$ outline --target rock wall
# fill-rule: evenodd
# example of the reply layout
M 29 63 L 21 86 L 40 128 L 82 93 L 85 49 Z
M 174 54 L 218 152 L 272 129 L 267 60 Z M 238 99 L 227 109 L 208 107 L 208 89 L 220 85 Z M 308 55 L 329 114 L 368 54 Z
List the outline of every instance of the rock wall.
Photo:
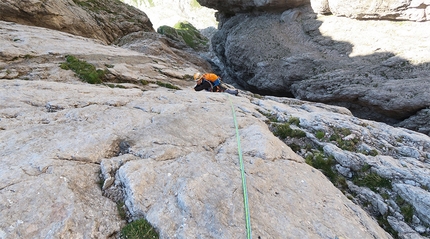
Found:
M 358 117 L 386 122 L 392 124 L 400 123 L 404 120 L 417 114 L 430 106 L 428 91 L 422 85 L 429 86 L 430 67 L 428 53 L 430 49 L 429 32 L 421 30 L 430 27 L 429 22 L 362 21 L 342 17 L 316 15 L 308 5 L 300 8 L 290 9 L 282 13 L 243 13 L 224 19 L 222 26 L 212 40 L 214 50 L 222 63 L 224 70 L 224 80 L 239 87 L 266 95 L 286 96 L 307 100 L 346 106 Z M 429 134 L 427 122 L 419 126 L 415 124 L 408 127 L 414 129 L 421 128 L 423 133 Z
M 430 138 L 423 134 L 370 121 L 356 118 L 345 108 L 279 97 L 262 97 L 242 90 L 239 97 L 216 93 L 194 92 L 191 76 L 194 72 L 207 70 L 207 63 L 189 51 L 182 51 L 176 43 L 154 32 L 138 31 L 121 38 L 117 46 L 106 46 L 98 41 L 48 29 L 0 21 L 0 164 L 0 212 L 0 238 L 118 238 L 120 229 L 131 220 L 146 218 L 164 238 L 224 237 L 228 238 L 243 237 L 245 233 L 240 175 L 238 168 L 237 142 L 231 106 L 237 115 L 247 178 L 253 236 L 264 238 L 337 238 L 393 238 L 384 230 L 397 233 L 401 239 L 429 237 L 429 183 Z M 73 55 L 106 71 L 108 76 L 102 85 L 85 84 L 71 71 L 59 67 L 67 55 Z M 280 25 L 310 18 L 302 17 L 305 12 L 291 10 L 281 14 L 258 14 L 262 27 L 276 18 Z M 301 42 L 291 49 L 312 48 L 312 42 L 301 38 L 317 33 L 315 20 L 302 35 L 299 25 L 294 25 L 286 31 L 292 39 Z M 320 158 L 333 164 L 329 167 L 344 178 L 341 191 L 328 180 L 327 168 L 319 170 L 308 165 Z M 287 123 L 302 133 L 300 137 L 275 137 L 271 130 Z M 362 185 L 356 178 L 363 174 L 390 181 L 384 186 Z M 312 66 L 305 53 L 301 58 L 288 58 L 285 67 L 296 62 L 306 63 L 301 71 Z M 401 68 L 401 59 L 389 57 L 384 63 L 392 69 Z M 128 218 L 121 218 L 116 211 L 124 201 Z M 349 47 L 334 44 L 331 53 L 338 54 Z M 236 20 L 255 21 L 245 14 L 238 14 Z M 321 35 L 329 33 L 330 28 L 321 27 Z M 338 131 L 344 132 L 341 138 L 332 139 Z M 269 53 L 275 61 L 277 52 L 272 49 Z M 324 46 L 326 38 L 320 36 L 318 42 Z M 270 66 L 263 62 L 258 67 Z M 315 57 L 322 53 L 315 50 Z M 241 42 L 233 38 L 231 43 Z M 378 217 L 380 226 L 373 217 Z
M 145 218 L 159 231 L 161 238 L 186 237 L 241 237 L 245 235 L 245 226 L 235 131 L 231 103 L 234 108 L 237 119 L 247 178 L 253 236 L 265 238 L 285 238 L 292 235 L 296 238 L 392 238 L 362 209 L 343 194 L 318 170 L 308 165 L 281 140 L 274 136 L 267 125 L 269 115 L 275 115 L 278 122 L 284 122 L 295 116 L 299 119 L 298 127 L 305 132 L 307 139 L 313 140 L 338 160 L 337 167 L 347 176 L 368 163 L 373 171 L 393 180 L 394 189 L 387 200 L 373 194 L 360 193 L 360 197 L 383 209 L 388 208 L 395 213 L 385 220 L 402 235 L 418 238 L 430 230 L 425 225 L 428 220 L 428 182 L 430 138 L 425 135 L 375 122 L 357 119 L 344 108 L 284 98 L 270 97 L 257 97 L 241 90 L 239 98 L 218 93 L 198 92 L 191 90 L 194 84 L 187 73 L 197 70 L 191 62 L 180 61 L 168 54 L 166 45 L 151 44 L 147 37 L 140 41 L 140 36 L 133 34 L 123 43 L 128 49 L 100 44 L 92 40 L 46 29 L 5 22 L 0 22 L 0 48 L 3 55 L 0 62 L 0 164 L 0 208 L 2 215 L 0 222 L 0 235 L 5 238 L 118 238 L 119 230 L 128 221 L 119 217 L 115 204 L 124 202 L 129 213 L 128 220 Z M 66 55 L 75 55 L 101 68 L 108 65 L 112 75 L 111 81 L 100 85 L 84 84 L 72 71 L 59 68 Z M 361 150 L 376 150 L 379 155 L 371 156 L 358 152 L 347 152 L 332 142 L 316 140 L 315 133 L 318 129 L 330 132 L 333 126 L 349 128 L 352 132 L 348 137 L 362 138 Z M 401 210 L 391 199 L 398 196 L 413 205 L 415 220 L 411 226 L 403 222 Z M 162 79 L 184 90 L 173 90 L 156 83 Z M 142 87 L 141 81 L 152 82 Z M 364 192 L 364 186 L 355 191 Z
M 1 9 L 0 20 L 15 22 L 26 25 L 43 27 L 61 31 L 81 36 L 97 39 L 105 43 L 109 44 L 126 35 L 133 32 L 141 31 L 154 32 L 152 24 L 145 13 L 137 9 L 117 1 L 103 0 L 94 1 L 80 0 L 50 0 L 44 1 L 38 0 L 34 1 L 26 0 L 20 1 L 6 0 L 0 2 Z

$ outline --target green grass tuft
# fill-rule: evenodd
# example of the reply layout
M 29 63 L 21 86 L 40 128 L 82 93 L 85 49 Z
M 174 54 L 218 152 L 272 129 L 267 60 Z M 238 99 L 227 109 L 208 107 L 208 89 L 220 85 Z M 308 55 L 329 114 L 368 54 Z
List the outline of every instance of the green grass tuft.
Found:
M 158 239 L 159 237 L 158 233 L 147 220 L 143 219 L 139 219 L 128 224 L 121 230 L 121 234 L 120 238 L 123 239 Z
M 294 125 L 299 126 L 300 122 L 300 119 L 297 117 L 290 117 L 288 122 L 290 125 Z
M 180 90 L 180 88 L 169 83 L 165 83 L 160 81 L 157 81 L 156 84 L 162 87 L 165 87 L 171 89 Z
M 398 196 L 397 195 L 396 202 L 397 204 L 400 208 L 400 210 L 402 214 L 404 217 L 405 222 L 410 223 L 412 222 L 413 217 L 414 213 L 414 209 L 412 205 L 405 201 L 402 197 Z
M 274 135 L 283 139 L 288 138 L 286 137 L 301 138 L 306 137 L 306 133 L 304 131 L 296 129 L 291 129 L 290 124 L 288 123 L 284 123 L 282 124 L 276 124 L 274 128 Z
M 61 69 L 70 70 L 74 71 L 79 78 L 88 83 L 93 84 L 98 84 L 102 83 L 104 78 L 105 78 L 105 71 L 98 69 L 97 69 L 92 65 L 84 61 L 82 61 L 73 56 L 67 56 L 66 58 L 66 62 L 60 65 Z
M 366 187 L 367 187 L 373 191 L 375 191 L 375 193 L 378 188 L 385 188 L 392 189 L 391 180 L 384 178 L 383 178 L 376 173 L 372 172 L 368 173 L 363 176 L 355 176 L 353 179 L 353 183 L 359 186 Z
M 325 132 L 323 131 L 317 131 L 315 134 L 316 138 L 320 140 L 324 138 L 325 134 Z

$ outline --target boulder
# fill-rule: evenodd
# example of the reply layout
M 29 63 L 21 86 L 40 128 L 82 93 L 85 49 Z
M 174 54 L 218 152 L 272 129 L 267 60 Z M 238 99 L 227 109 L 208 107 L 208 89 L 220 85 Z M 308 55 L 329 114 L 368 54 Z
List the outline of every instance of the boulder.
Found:
M 61 31 L 77 35 L 100 40 L 105 43 L 109 44 L 126 35 L 133 32 L 141 31 L 154 32 L 152 24 L 145 13 L 133 7 L 118 1 L 101 0 L 97 1 L 79 0 L 80 1 L 64 0 L 49 0 L 45 1 L 39 0 L 29 0 L 19 1 L 8 0 L 0 2 L 1 13 L 0 20 L 13 22 L 33 26 L 37 26 Z

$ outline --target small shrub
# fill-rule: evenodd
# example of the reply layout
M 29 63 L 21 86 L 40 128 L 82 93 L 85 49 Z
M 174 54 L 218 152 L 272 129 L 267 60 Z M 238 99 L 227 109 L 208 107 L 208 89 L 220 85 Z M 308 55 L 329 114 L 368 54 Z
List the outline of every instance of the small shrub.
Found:
M 324 131 L 317 131 L 315 134 L 316 138 L 320 140 L 324 138 L 325 134 Z
M 295 129 L 291 129 L 290 124 L 286 123 L 282 123 L 284 124 L 279 124 L 275 125 L 274 131 L 274 135 L 279 137 L 282 139 L 284 139 L 288 137 L 301 138 L 306 137 L 306 133 L 303 131 Z
M 272 114 L 267 114 L 265 115 L 269 120 L 271 122 L 278 122 L 278 119 L 276 115 Z
M 374 149 L 372 149 L 369 153 L 369 155 L 374 156 L 378 155 L 378 151 Z
M 337 181 L 337 175 L 335 171 L 334 172 L 332 168 L 336 163 L 333 157 L 325 157 L 324 153 L 322 152 L 315 152 L 317 153 L 307 155 L 305 159 L 305 162 L 311 166 L 315 168 L 320 170 L 323 174 L 329 178 L 332 183 L 333 181 L 333 183 Z
M 315 158 L 314 156 L 313 166 L 316 168 L 321 170 L 323 174 L 329 178 L 331 182 L 335 183 L 337 175 L 335 171 L 333 171 L 332 167 L 334 166 L 336 162 L 335 161 L 332 157 L 324 158 L 324 156 L 321 152 L 320 154 L 317 154 Z
M 299 126 L 300 122 L 300 119 L 296 117 L 291 117 L 288 122 L 289 124 L 293 124 L 294 125 Z
M 403 215 L 405 220 L 407 223 L 411 223 L 412 221 L 413 216 L 414 214 L 414 210 L 413 206 L 407 203 L 404 204 L 406 205 L 401 206 L 401 208 L 400 209 Z
M 157 232 L 147 220 L 143 219 L 139 219 L 128 224 L 121 230 L 121 234 L 120 238 L 123 239 L 158 239 L 159 237 L 158 233 Z
M 379 188 L 387 188 L 392 189 L 391 180 L 383 178 L 376 173 L 372 172 L 367 174 L 366 174 L 362 177 L 357 177 L 353 178 L 354 185 L 355 184 L 359 186 L 367 187 L 373 191 L 375 191 Z
M 402 214 L 404 217 L 405 222 L 410 223 L 412 222 L 413 215 L 414 213 L 414 209 L 412 205 L 407 202 L 401 197 L 398 195 L 395 200 L 397 205 L 400 207 L 400 210 Z

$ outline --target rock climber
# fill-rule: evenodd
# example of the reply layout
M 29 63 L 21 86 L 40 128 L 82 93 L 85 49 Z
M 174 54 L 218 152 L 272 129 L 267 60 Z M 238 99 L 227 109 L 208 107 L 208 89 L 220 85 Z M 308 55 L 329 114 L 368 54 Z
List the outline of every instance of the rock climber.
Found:
M 225 87 L 222 85 L 220 77 L 213 73 L 207 73 L 203 74 L 199 72 L 195 73 L 193 77 L 196 82 L 196 86 L 193 88 L 197 91 L 201 91 L 204 90 L 212 92 L 224 92 L 237 96 L 238 94 L 238 90 L 236 89 L 229 89 Z

